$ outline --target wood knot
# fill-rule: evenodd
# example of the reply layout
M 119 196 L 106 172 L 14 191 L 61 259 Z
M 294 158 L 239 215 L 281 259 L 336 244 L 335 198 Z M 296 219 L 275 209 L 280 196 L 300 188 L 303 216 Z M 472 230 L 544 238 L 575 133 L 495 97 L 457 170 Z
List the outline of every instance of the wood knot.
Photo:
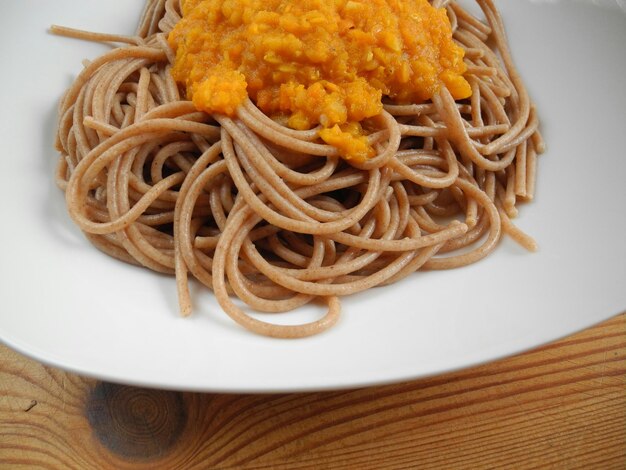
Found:
M 104 382 L 100 382 L 93 390 L 87 403 L 86 412 L 89 423 L 100 442 L 113 452 L 123 457 L 147 459 L 163 456 L 175 443 L 186 425 L 186 411 L 181 393 L 132 387 Z

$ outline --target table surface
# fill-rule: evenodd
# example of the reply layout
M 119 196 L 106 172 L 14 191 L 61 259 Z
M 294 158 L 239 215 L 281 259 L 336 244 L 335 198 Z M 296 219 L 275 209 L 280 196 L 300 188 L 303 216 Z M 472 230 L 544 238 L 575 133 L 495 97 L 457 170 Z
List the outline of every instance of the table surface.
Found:
M 480 468 L 626 468 L 626 312 L 606 322 L 562 340 L 527 353 L 463 371 L 405 383 L 355 390 L 318 393 L 255 395 L 185 393 L 145 389 L 96 381 L 47 367 L 0 346 L 0 468 L 124 469 L 129 468 L 269 468 L 273 469 Z

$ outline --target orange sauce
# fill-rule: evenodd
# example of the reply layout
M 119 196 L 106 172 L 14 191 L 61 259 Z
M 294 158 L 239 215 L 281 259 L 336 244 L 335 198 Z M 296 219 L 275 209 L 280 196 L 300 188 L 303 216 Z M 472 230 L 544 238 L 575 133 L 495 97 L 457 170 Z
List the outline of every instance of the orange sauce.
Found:
M 363 134 L 360 122 L 381 113 L 383 95 L 398 103 L 418 103 L 430 99 L 444 84 L 456 100 L 471 96 L 471 88 L 463 76 L 466 69 L 463 49 L 453 42 L 450 24 L 444 9 L 433 8 L 427 0 L 185 0 L 183 4 L 183 18 L 169 35 L 169 43 L 177 53 L 172 75 L 200 111 L 234 115 L 238 106 L 248 97 L 267 115 L 286 121 L 289 127 L 302 130 L 321 125 L 320 139 L 338 148 L 343 158 L 363 161 L 374 154 Z

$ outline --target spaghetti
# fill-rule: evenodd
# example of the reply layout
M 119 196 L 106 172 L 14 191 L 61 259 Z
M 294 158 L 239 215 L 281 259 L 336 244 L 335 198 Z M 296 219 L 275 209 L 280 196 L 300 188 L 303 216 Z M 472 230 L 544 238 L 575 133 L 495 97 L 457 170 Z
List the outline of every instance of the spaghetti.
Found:
M 166 36 L 181 19 L 179 0 L 148 0 L 137 34 L 131 37 L 83 32 L 54 26 L 54 33 L 85 39 L 122 44 L 86 65 L 60 103 L 57 145 L 60 155 L 56 176 L 58 185 L 64 190 L 70 216 L 96 247 L 114 258 L 176 276 L 181 314 L 190 314 L 192 303 L 187 284 L 190 275 L 213 291 L 223 310 L 242 326 L 266 336 L 290 338 L 314 335 L 334 325 L 340 314 L 340 297 L 397 281 L 420 269 L 450 269 L 476 262 L 492 252 L 504 232 L 531 251 L 536 243 L 512 224 L 518 202 L 533 199 L 538 155 L 544 150 L 536 113 L 510 55 L 501 18 L 492 0 L 477 0 L 487 22 L 476 19 L 454 1 L 434 1 L 433 5 L 447 9 L 455 41 L 463 47 L 472 98 L 456 102 L 446 87 L 424 104 L 385 103 L 383 112 L 370 120 L 374 129 L 366 137 L 377 155 L 363 161 L 348 162 L 338 157 L 338 149 L 321 141 L 316 130 L 294 130 L 270 119 L 248 98 L 232 117 L 205 114 L 181 96 L 171 74 L 174 57 Z M 302 325 L 276 325 L 255 319 L 235 304 L 233 295 L 260 312 L 286 312 L 320 299 L 328 306 L 322 319 Z

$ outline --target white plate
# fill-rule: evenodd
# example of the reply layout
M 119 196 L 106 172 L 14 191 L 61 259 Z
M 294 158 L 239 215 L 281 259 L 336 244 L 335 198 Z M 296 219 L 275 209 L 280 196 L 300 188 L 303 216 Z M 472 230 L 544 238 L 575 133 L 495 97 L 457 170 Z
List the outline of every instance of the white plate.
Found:
M 108 258 L 92 247 L 72 224 L 52 177 L 57 157 L 52 147 L 58 98 L 81 68 L 82 58 L 92 58 L 107 49 L 101 45 L 51 36 L 45 32 L 51 23 L 109 32 L 133 33 L 143 2 L 139 1 L 22 0 L 3 3 L 0 25 L 2 52 L 0 142 L 3 175 L 1 185 L 0 338 L 10 346 L 44 362 L 87 375 L 115 381 L 167 388 L 213 391 L 297 391 L 360 386 L 415 378 L 460 368 L 522 351 L 597 323 L 626 309 L 626 183 L 626 123 L 626 15 L 617 3 L 500 1 L 516 60 L 539 111 L 549 151 L 540 158 L 536 202 L 523 206 L 517 223 L 539 241 L 541 251 L 532 255 L 506 239 L 493 256 L 472 266 L 451 271 L 419 273 L 397 285 L 373 290 L 346 300 L 339 325 L 323 335 L 301 340 L 277 340 L 256 336 L 235 325 L 218 307 L 210 292 L 196 289 L 196 315 L 187 319 L 178 318 L 174 280 Z M 311 312 L 283 317 L 284 323 L 311 317 Z

